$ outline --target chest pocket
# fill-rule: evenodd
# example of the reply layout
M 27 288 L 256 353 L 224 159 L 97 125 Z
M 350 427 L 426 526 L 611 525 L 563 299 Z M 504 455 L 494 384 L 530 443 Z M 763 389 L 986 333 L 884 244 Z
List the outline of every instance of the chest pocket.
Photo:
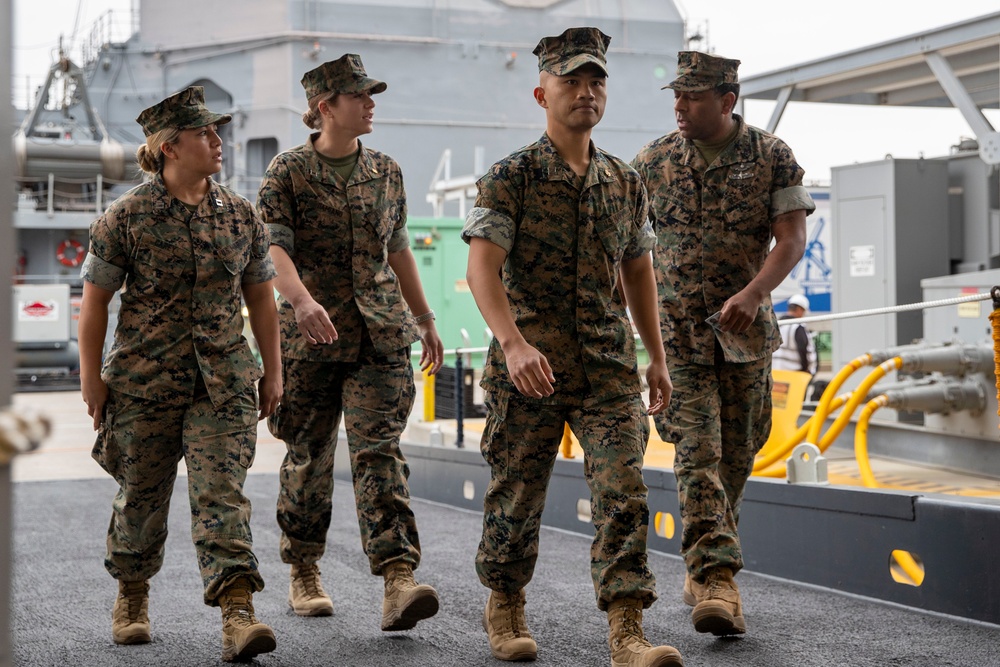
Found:
M 363 215 L 365 223 L 382 243 L 386 244 L 393 234 L 395 223 L 393 219 L 391 207 L 384 201 L 380 201 L 369 207 Z
M 745 196 L 733 195 L 726 198 L 725 214 L 727 230 L 743 236 L 749 236 L 764 244 L 770 239 L 770 217 L 769 213 L 770 199 L 769 193 L 752 191 Z
M 677 225 L 683 226 L 700 225 L 700 219 L 689 203 L 695 201 L 694 198 L 685 198 L 681 193 L 674 190 L 668 190 L 663 196 L 662 216 L 659 222 L 669 227 Z
M 157 291 L 161 292 L 174 293 L 181 288 L 189 285 L 193 280 L 193 263 L 190 242 L 171 244 L 162 239 L 157 239 L 147 234 L 141 238 L 133 257 L 130 288 L 141 294 L 151 294 Z
M 630 222 L 628 209 L 623 209 L 611 215 L 596 222 L 597 231 L 605 251 L 615 266 L 619 264 L 623 256 L 629 240 L 629 230 Z
M 249 262 L 250 239 L 243 237 L 235 239 L 230 245 L 216 246 L 215 251 L 216 257 L 225 267 L 229 273 L 235 276 L 241 276 Z

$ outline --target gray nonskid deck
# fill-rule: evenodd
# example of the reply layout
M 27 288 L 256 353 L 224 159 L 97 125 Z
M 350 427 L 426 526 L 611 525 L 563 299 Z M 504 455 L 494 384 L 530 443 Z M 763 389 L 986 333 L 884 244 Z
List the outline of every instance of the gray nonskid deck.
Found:
M 152 582 L 150 612 L 154 640 L 149 646 L 114 646 L 110 636 L 110 612 L 117 586 L 103 568 L 104 540 L 115 484 L 109 479 L 14 484 L 13 664 L 34 667 L 74 665 L 103 666 L 164 665 L 175 666 L 220 664 L 220 614 L 201 603 L 201 587 L 189 531 L 185 477 L 175 487 L 165 565 Z M 324 581 L 335 603 L 334 617 L 298 618 L 286 607 L 288 567 L 277 557 L 279 532 L 273 515 L 278 483 L 276 474 L 250 475 L 246 490 L 252 501 L 255 548 L 267 586 L 254 600 L 259 618 L 275 628 L 278 649 L 253 661 L 258 665 L 380 667 L 458 667 L 505 665 L 491 657 L 480 622 L 486 591 L 477 579 L 473 564 L 482 515 L 418 500 L 413 501 L 424 552 L 417 579 L 436 586 L 442 600 L 439 614 L 406 633 L 381 633 L 381 578 L 372 576 L 361 550 L 350 485 L 338 480 L 327 552 L 321 563 Z M 650 564 L 657 577 L 661 598 L 646 614 L 646 631 L 651 641 L 672 643 L 682 651 L 687 665 L 770 667 L 891 666 L 980 667 L 1000 664 L 995 648 L 1000 638 L 999 627 L 928 614 L 745 573 L 739 576 L 750 632 L 742 639 L 721 640 L 695 633 L 680 595 L 684 570 L 679 558 L 651 552 Z M 589 537 L 543 527 L 540 559 L 528 593 L 527 619 L 539 644 L 538 666 L 608 666 L 606 617 L 596 609 L 588 564 Z

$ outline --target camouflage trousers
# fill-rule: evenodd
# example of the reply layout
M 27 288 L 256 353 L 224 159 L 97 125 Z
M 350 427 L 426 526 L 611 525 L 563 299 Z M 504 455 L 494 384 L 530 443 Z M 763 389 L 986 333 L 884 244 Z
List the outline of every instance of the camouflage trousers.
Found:
M 280 472 L 280 488 L 277 505 L 277 520 L 282 531 L 280 553 L 283 563 L 306 564 L 318 561 L 325 552 L 327 531 L 331 523 L 334 463 L 341 413 L 346 431 L 361 540 L 373 574 L 379 574 L 385 565 L 402 560 L 416 567 L 420 559 L 419 537 L 409 502 L 409 467 L 398 445 L 414 402 L 414 382 L 408 347 L 387 355 L 378 355 L 370 344 L 364 345 L 358 362 L 320 362 L 283 359 L 284 394 L 277 412 L 267 422 L 272 433 L 286 444 L 287 451 Z
M 242 492 L 247 472 L 255 456 L 257 412 L 256 391 L 251 387 L 215 407 L 200 382 L 191 403 L 179 405 L 147 400 L 112 390 L 106 408 L 105 417 L 91 456 L 119 483 L 108 533 L 105 566 L 114 579 L 129 581 L 146 580 L 158 573 L 163 563 L 169 505 L 180 459 L 185 459 L 191 515 L 191 531 L 203 582 L 205 603 L 216 607 L 218 594 L 237 578 L 245 577 L 258 592 L 264 585 L 252 547 L 251 504 Z
M 771 424 L 771 370 L 770 355 L 760 360 L 747 363 L 725 362 L 721 356 L 721 349 L 717 349 L 715 365 L 694 364 L 668 355 L 668 365 L 673 385 L 673 394 L 668 408 L 653 418 L 661 438 L 676 445 L 674 468 L 677 479 L 682 527 L 681 551 L 690 574 L 700 580 L 707 569 L 719 566 L 731 568 L 735 572 L 743 568 L 742 552 L 737 529 L 740 506 L 746 482 L 752 470 L 755 455 L 767 441 Z
M 492 390 L 486 393 L 487 418 L 481 445 L 482 453 L 491 470 L 491 480 L 485 494 L 483 532 L 476 559 L 476 570 L 483 584 L 493 590 L 513 594 L 531 581 L 538 554 L 539 530 L 548 486 L 566 422 L 577 436 L 584 451 L 584 473 L 591 492 L 591 510 L 595 533 L 591 548 L 591 574 L 599 608 L 604 611 L 613 600 L 626 597 L 640 599 L 646 608 L 656 600 L 654 576 L 647 564 L 646 544 L 648 520 L 647 489 L 642 478 L 642 463 L 649 432 L 648 418 L 639 395 L 624 396 L 584 407 L 544 405 L 521 395 Z

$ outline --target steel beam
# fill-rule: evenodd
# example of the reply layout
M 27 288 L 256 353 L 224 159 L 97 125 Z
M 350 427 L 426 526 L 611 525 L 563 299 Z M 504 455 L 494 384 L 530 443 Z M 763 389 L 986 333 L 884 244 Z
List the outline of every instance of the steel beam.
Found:
M 12 361 L 14 356 L 11 338 L 12 293 L 10 281 L 13 274 L 13 249 L 15 245 L 12 220 L 14 207 L 13 196 L 13 145 L 8 131 L 0 143 L 0 277 L 0 352 L 0 411 L 10 405 L 13 374 Z M 11 667 L 13 661 L 10 631 L 11 573 L 12 557 L 12 495 L 10 467 L 0 462 L 0 667 Z M 3 3 L 0 13 L 0 61 L 8 64 L 0 67 L 0 88 L 3 92 L 4 100 L 0 105 L 0 127 L 8 130 L 13 127 L 11 87 L 12 40 L 12 3 Z

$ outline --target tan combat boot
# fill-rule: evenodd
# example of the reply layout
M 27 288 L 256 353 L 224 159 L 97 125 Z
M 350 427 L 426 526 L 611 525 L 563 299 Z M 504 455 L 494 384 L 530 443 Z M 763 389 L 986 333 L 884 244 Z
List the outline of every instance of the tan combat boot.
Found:
M 695 602 L 692 614 L 692 620 L 696 631 L 721 636 L 746 633 L 745 620 L 743 616 L 741 598 L 731 570 L 725 567 L 716 567 L 706 573 L 705 582 L 701 583 L 689 577 L 690 585 L 686 580 L 685 589 L 685 603 L 690 599 Z M 687 590 L 690 586 L 690 597 Z
M 288 598 L 289 605 L 298 616 L 328 616 L 333 614 L 333 602 L 323 589 L 318 565 L 314 563 L 291 566 L 290 582 Z
M 432 617 L 437 613 L 439 606 L 438 595 L 432 586 L 416 584 L 413 574 L 412 567 L 409 563 L 397 561 L 386 566 L 381 570 L 384 580 L 384 592 L 382 626 L 382 631 L 397 631 L 412 629 L 418 621 Z
M 492 654 L 498 659 L 508 661 L 534 661 L 537 656 L 537 645 L 527 627 L 524 613 L 525 597 L 524 590 L 517 593 L 507 594 L 495 591 L 491 591 L 483 616 L 483 627 L 488 636 Z
M 653 647 L 644 637 L 642 626 L 642 603 L 635 599 L 627 598 L 613 601 L 608 607 L 607 612 L 610 631 L 609 640 L 612 667 L 683 667 L 683 661 L 679 652 L 672 646 L 661 646 Z
M 148 597 L 149 585 L 148 580 L 131 582 L 119 581 L 119 593 L 113 608 L 113 641 L 118 644 L 139 644 L 151 642 L 150 625 L 148 614 Z
M 246 661 L 259 654 L 273 651 L 276 646 L 275 635 L 270 627 L 262 623 L 255 617 L 250 586 L 245 580 L 238 579 L 220 594 L 217 600 L 222 611 L 223 626 L 222 649 L 222 660 L 227 662 Z
M 683 602 L 689 606 L 696 606 L 700 601 L 695 592 L 696 585 L 690 574 L 686 572 L 683 591 Z M 702 593 L 704 592 L 704 586 L 698 586 L 698 591 Z

